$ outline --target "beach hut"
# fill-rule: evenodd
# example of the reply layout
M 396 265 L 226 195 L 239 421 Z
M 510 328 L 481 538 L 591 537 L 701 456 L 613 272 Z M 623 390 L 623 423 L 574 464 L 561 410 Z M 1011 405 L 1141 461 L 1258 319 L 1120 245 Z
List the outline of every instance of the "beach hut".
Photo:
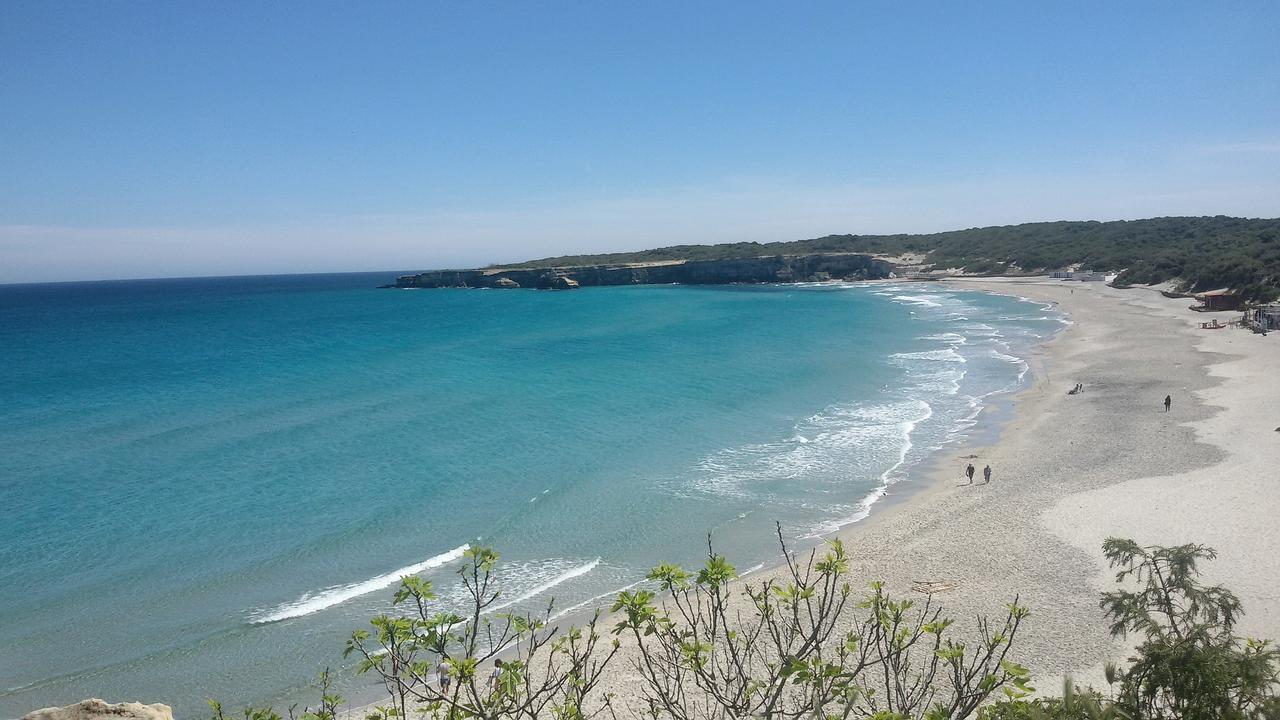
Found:
M 1237 310 L 1241 307 L 1242 302 L 1239 296 L 1229 289 L 1220 289 L 1197 294 L 1193 297 L 1201 304 L 1190 308 L 1201 312 L 1211 312 Z
M 1264 330 L 1280 330 L 1280 304 L 1270 304 L 1258 307 L 1256 311 L 1256 320 L 1260 328 Z

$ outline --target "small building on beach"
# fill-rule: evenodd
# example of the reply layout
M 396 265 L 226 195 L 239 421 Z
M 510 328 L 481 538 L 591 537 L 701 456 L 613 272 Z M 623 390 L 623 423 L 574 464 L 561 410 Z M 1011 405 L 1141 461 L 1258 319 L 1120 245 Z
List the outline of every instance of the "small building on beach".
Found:
M 1254 316 L 1254 320 L 1259 328 L 1266 331 L 1275 330 L 1280 330 L 1280 304 L 1268 304 L 1256 308 L 1253 312 Z
M 1078 270 L 1061 269 L 1053 271 L 1049 276 L 1054 279 L 1060 279 L 1093 282 L 1100 282 L 1106 280 L 1106 274 L 1101 272 L 1097 272 Z
M 1197 294 L 1193 296 L 1200 304 L 1191 307 L 1192 310 L 1203 312 L 1212 312 L 1238 310 L 1242 304 L 1241 298 L 1234 291 L 1227 289 L 1220 289 Z

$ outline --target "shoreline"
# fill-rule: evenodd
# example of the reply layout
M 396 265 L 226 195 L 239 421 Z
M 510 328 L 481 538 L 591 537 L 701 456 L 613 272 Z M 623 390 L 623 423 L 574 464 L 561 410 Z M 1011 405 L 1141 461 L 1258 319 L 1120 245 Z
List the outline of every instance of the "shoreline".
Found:
M 1013 420 L 1018 400 L 1021 396 L 1036 389 L 1043 373 L 1041 356 L 1045 347 L 1059 340 L 1072 327 L 1071 323 L 1030 345 L 1026 360 L 1028 377 L 1016 390 L 1000 391 L 986 397 L 970 428 L 964 431 L 964 436 L 930 451 L 929 456 L 908 469 L 902 478 L 862 498 L 859 502 L 871 500 L 863 517 L 846 523 L 834 530 L 789 541 L 788 550 L 794 554 L 820 547 L 829 540 L 868 531 L 903 507 L 909 507 L 922 495 L 932 492 L 939 479 L 946 476 L 945 465 L 954 459 L 951 454 L 996 444 Z M 583 627 L 599 608 L 601 612 L 601 628 L 611 625 L 608 608 L 616 591 L 611 591 L 600 605 L 590 606 L 593 601 L 582 603 L 560 616 L 553 615 L 552 625 L 564 629 L 572 626 Z M 757 582 L 785 569 L 785 561 L 780 552 L 762 564 L 747 568 L 739 568 L 740 575 L 735 584 L 740 588 L 743 582 Z M 361 717 L 382 700 L 384 694 L 375 687 L 369 687 L 360 693 L 361 700 L 351 706 L 345 717 Z M 1049 306 L 1069 320 L 1071 316 L 1052 302 L 984 288 L 960 287 L 955 289 L 1000 295 Z M 917 281 L 885 279 L 862 281 L 858 285 L 899 284 L 921 284 Z M 627 682 L 623 679 L 621 688 L 612 687 L 605 690 L 625 699 Z M 732 548 L 717 547 L 731 562 L 735 561 Z M 505 659 L 513 653 L 509 648 L 497 656 Z M 628 663 L 625 656 L 614 662 Z M 645 582 L 641 579 L 627 588 Z M 934 280 L 930 285 L 944 285 Z M 627 675 L 627 669 L 618 674 Z
M 1036 687 L 1052 693 L 1067 674 L 1086 684 L 1104 688 L 1102 667 L 1127 656 L 1128 644 L 1110 637 L 1097 600 L 1114 583 L 1101 555 L 1101 541 L 1111 535 L 1130 537 L 1145 545 L 1204 542 L 1219 549 L 1220 559 L 1202 568 L 1209 579 L 1237 590 L 1248 613 L 1239 629 L 1259 637 L 1280 637 L 1280 602 L 1266 580 L 1280 576 L 1280 539 L 1265 525 L 1256 503 L 1265 495 L 1267 507 L 1280 511 L 1280 493 L 1264 493 L 1260 474 L 1241 477 L 1240 466 L 1275 467 L 1276 442 L 1263 452 L 1230 452 L 1242 425 L 1265 413 L 1265 400 L 1248 402 L 1249 383 L 1280 358 L 1274 342 L 1234 329 L 1206 333 L 1195 328 L 1201 319 L 1178 301 L 1146 289 L 1125 289 L 1044 279 L 954 279 L 943 283 L 1057 303 L 1075 322 L 1033 351 L 1033 382 L 1011 398 L 1012 416 L 992 445 L 967 444 L 953 455 L 975 455 L 995 468 L 989 499 L 979 500 L 956 480 L 959 470 L 940 463 L 921 483 L 927 487 L 875 522 L 839 535 L 856 552 L 871 555 L 854 564 L 854 576 L 883 578 L 894 592 L 910 594 L 909 581 L 947 579 L 960 587 L 937 596 L 957 621 L 979 612 L 993 613 L 1017 593 L 1033 614 L 1018 657 L 1034 671 Z M 1237 475 L 1235 496 L 1218 504 L 1219 527 L 1207 529 L 1199 509 L 1220 490 L 1209 479 Z M 1221 368 L 1234 365 L 1242 386 L 1224 394 Z M 1158 413 L 1158 401 L 1167 393 L 1176 397 L 1172 414 Z M 1066 396 L 1076 381 L 1085 383 L 1085 394 Z M 1175 493 L 1168 480 L 1177 478 L 1184 487 Z M 1248 533 L 1238 526 L 1250 517 Z
M 1012 295 L 1058 305 L 1074 322 L 1034 348 L 1028 360 L 1031 383 L 1001 400 L 1010 406 L 996 431 L 941 450 L 910 472 L 910 490 L 889 491 L 869 516 L 836 532 L 851 555 L 850 583 L 857 589 L 876 579 L 898 597 L 923 599 L 912 581 L 946 581 L 951 589 L 934 594 L 962 637 L 972 630 L 975 614 L 997 615 L 1015 596 L 1033 612 L 1011 658 L 1031 668 L 1034 686 L 1044 693 L 1059 692 L 1064 676 L 1104 690 L 1103 666 L 1127 658 L 1129 644 L 1112 638 L 1097 600 L 1112 583 L 1100 546 L 1108 535 L 1130 537 L 1145 545 L 1205 542 L 1219 549 L 1219 559 L 1201 569 L 1210 582 L 1221 582 L 1238 593 L 1247 612 L 1237 630 L 1255 637 L 1280 638 L 1280 598 L 1268 582 L 1280 576 L 1280 536 L 1264 520 L 1280 515 L 1280 490 L 1266 486 L 1259 468 L 1274 468 L 1280 456 L 1273 430 L 1280 418 L 1250 382 L 1280 363 L 1280 346 L 1236 329 L 1208 332 L 1195 330 L 1202 317 L 1151 289 L 1126 289 L 1042 278 L 979 279 L 957 278 L 942 281 L 945 286 Z M 965 486 L 960 471 L 970 454 L 994 467 L 992 484 Z M 1223 521 L 1210 532 L 1198 510 L 1222 492 L 1206 476 L 1220 480 L 1234 474 L 1234 495 L 1218 498 L 1215 519 Z M 1265 448 L 1256 443 L 1228 448 L 1243 424 L 1251 423 Z M 623 702 L 633 696 L 622 669 L 605 689 Z M 774 565 L 750 574 L 751 583 L 779 576 L 782 569 Z M 1158 411 L 1165 393 L 1175 396 L 1174 411 L 1166 415 Z M 1084 394 L 1065 394 L 1077 381 L 1085 384 Z M 1161 481 L 1173 477 L 1183 485 L 1174 492 Z M 1228 398 L 1221 377 L 1236 382 Z M 1259 474 L 1239 476 L 1242 468 Z
M 1113 583 L 1101 553 L 1101 540 L 1112 534 L 1147 544 L 1203 542 L 1217 548 L 1220 558 L 1202 569 L 1210 582 L 1221 582 L 1238 593 L 1247 611 L 1237 630 L 1254 637 L 1280 638 L 1280 598 L 1269 582 L 1280 575 L 1280 538 L 1265 518 L 1280 516 L 1280 491 L 1261 480 L 1280 458 L 1275 430 L 1280 414 L 1268 408 L 1264 371 L 1280 366 L 1280 346 L 1241 330 L 1198 331 L 1199 315 L 1150 289 L 1121 289 L 1041 278 L 993 279 L 956 278 L 943 286 L 1017 296 L 1057 305 L 1073 323 L 1035 346 L 1027 359 L 1030 381 L 1016 392 L 996 397 L 984 407 L 969 437 L 937 451 L 879 498 L 868 516 L 822 537 L 842 539 L 851 555 L 850 581 L 856 589 L 878 579 L 898 597 L 921 598 L 912 581 L 945 581 L 950 589 L 935 594 L 962 636 L 972 629 L 975 614 L 996 614 L 1015 596 L 1033 612 L 1012 656 L 1033 671 L 1033 685 L 1043 692 L 1057 692 L 1065 675 L 1104 690 L 1103 664 L 1127 658 L 1128 644 L 1110 636 L 1097 599 Z M 623 707 L 637 695 L 626 644 L 603 688 Z M 992 484 L 965 486 L 960 470 L 970 455 L 994 468 Z M 761 582 L 782 573 L 781 557 L 736 582 Z M 590 619 L 593 609 L 584 608 L 559 619 L 561 628 Z M 1159 402 L 1167 393 L 1175 397 L 1173 412 L 1161 413 Z M 1077 381 L 1085 384 L 1084 394 L 1065 394 Z M 733 561 L 733 548 L 719 548 Z

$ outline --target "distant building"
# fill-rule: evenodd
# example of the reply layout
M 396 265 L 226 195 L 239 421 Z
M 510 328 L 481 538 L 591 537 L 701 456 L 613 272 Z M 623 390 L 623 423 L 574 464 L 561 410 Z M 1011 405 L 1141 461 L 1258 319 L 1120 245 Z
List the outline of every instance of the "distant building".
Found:
M 1259 307 L 1254 310 L 1254 318 L 1259 327 L 1264 330 L 1280 330 L 1280 304 L 1270 304 Z
M 1242 304 L 1241 298 L 1231 290 L 1223 289 L 1196 294 L 1192 296 L 1201 304 L 1190 308 L 1197 311 L 1206 312 L 1238 310 Z
M 1052 272 L 1050 277 L 1056 279 L 1060 279 L 1082 281 L 1106 281 L 1106 273 L 1077 270 L 1061 269 Z

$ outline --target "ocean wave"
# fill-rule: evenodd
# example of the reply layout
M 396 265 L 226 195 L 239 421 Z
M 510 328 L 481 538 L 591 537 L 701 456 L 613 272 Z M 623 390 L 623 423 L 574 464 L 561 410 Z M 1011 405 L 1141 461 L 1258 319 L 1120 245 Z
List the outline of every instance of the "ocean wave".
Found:
M 923 336 L 917 338 L 921 340 L 938 341 L 953 345 L 965 345 L 968 341 L 966 337 L 960 333 L 947 332 L 943 333 Z
M 927 402 L 919 401 L 925 412 L 920 417 L 901 423 L 898 427 L 901 433 L 902 442 L 896 462 L 880 474 L 878 485 L 858 502 L 854 513 L 821 522 L 811 529 L 807 537 L 812 538 L 830 534 L 845 526 L 862 520 L 869 516 L 872 506 L 887 494 L 889 488 L 904 477 L 909 464 L 909 459 L 914 446 L 913 434 L 917 426 L 933 417 L 933 407 Z
M 513 599 L 490 608 L 491 612 L 499 610 L 530 600 L 567 581 L 586 574 L 590 572 L 600 565 L 602 558 L 598 557 L 592 561 L 565 571 L 554 577 L 526 591 Z
M 902 303 L 916 305 L 924 307 L 943 307 L 942 303 L 937 301 L 945 298 L 945 296 L 935 295 L 895 295 L 891 298 Z
M 954 362 L 963 363 L 968 361 L 952 347 L 939 350 L 923 351 L 917 352 L 895 353 L 889 357 L 901 360 L 920 360 Z
M 414 575 L 461 558 L 470 546 L 465 544 L 415 564 L 357 583 L 332 587 L 313 593 L 305 594 L 298 600 L 280 605 L 268 611 L 262 612 L 250 618 L 253 624 L 265 624 L 308 615 L 318 612 L 363 595 L 389 587 L 404 577 Z
M 611 598 L 624 591 L 630 590 L 643 584 L 650 581 L 643 579 L 625 586 L 603 593 L 599 594 L 553 614 L 550 619 L 553 621 L 570 614 L 587 606 L 597 601 L 607 598 Z
M 801 421 L 786 440 L 751 444 L 725 449 L 704 458 L 695 466 L 691 484 L 695 490 L 719 496 L 749 496 L 760 490 L 774 492 L 779 482 L 828 483 L 844 484 L 853 465 L 866 463 L 866 471 L 878 474 L 891 457 L 899 457 L 915 425 L 932 415 L 932 409 L 924 399 L 906 398 L 892 402 L 869 405 L 833 405 Z
M 990 356 L 996 359 L 1006 362 L 1015 364 L 1026 365 L 1027 361 L 1020 357 L 997 351 L 997 350 L 992 349 L 988 351 Z

